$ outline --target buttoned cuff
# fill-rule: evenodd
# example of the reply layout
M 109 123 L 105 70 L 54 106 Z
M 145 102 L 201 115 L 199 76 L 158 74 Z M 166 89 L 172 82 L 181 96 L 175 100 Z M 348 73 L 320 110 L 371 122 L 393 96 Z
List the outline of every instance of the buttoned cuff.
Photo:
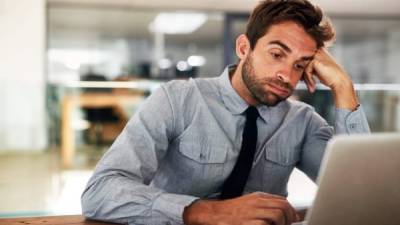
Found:
M 349 134 L 364 133 L 368 133 L 371 131 L 370 130 L 366 116 L 363 109 L 361 105 L 354 111 L 353 111 L 346 109 L 336 108 L 335 113 L 335 128 L 336 134 Z
M 191 204 L 191 203 L 199 198 L 191 196 L 186 195 L 182 195 L 167 193 L 162 193 L 154 200 L 152 208 L 153 214 L 161 214 L 169 219 L 172 222 L 169 224 L 184 224 L 183 221 L 183 212 L 185 207 Z

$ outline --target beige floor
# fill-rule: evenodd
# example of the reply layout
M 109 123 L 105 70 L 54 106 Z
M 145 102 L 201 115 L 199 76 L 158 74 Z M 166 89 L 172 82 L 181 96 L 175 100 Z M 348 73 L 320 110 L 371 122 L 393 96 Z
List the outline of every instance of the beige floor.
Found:
M 76 168 L 69 170 L 62 170 L 60 166 L 60 156 L 53 151 L 37 154 L 6 154 L 0 155 L 0 217 L 17 216 L 44 215 L 73 214 L 79 214 L 81 210 L 80 205 L 80 195 L 87 181 L 92 173 L 95 163 L 102 153 L 93 151 L 84 152 L 80 151 L 75 159 Z
M 80 201 L 80 196 L 88 179 L 91 175 L 95 164 L 101 155 L 101 151 L 79 151 L 75 159 L 76 168 L 71 170 L 60 170 L 59 157 L 54 150 L 45 153 L 37 154 L 12 154 L 0 155 L 0 217 L 34 216 L 39 215 L 59 215 L 80 214 L 81 210 Z M 292 176 L 289 183 L 289 201 L 296 206 L 301 207 L 310 205 L 316 190 L 316 186 L 300 172 L 295 171 Z

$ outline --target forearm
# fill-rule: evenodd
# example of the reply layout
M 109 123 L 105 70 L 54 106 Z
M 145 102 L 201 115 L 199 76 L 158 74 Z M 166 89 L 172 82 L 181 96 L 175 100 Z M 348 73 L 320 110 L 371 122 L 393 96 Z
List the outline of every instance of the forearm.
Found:
M 335 106 L 336 108 L 347 109 L 351 111 L 355 110 L 359 104 L 358 99 L 356 93 L 354 89 L 354 86 L 350 79 L 345 79 L 344 81 L 332 88 L 332 92 L 334 100 Z
M 348 75 L 344 74 L 339 77 L 342 77 L 341 82 L 339 82 L 332 87 L 332 92 L 336 109 L 335 130 L 336 134 L 367 133 L 371 132 L 364 112 L 360 105 L 352 82 Z
M 212 220 L 213 219 L 208 217 L 211 215 L 215 215 L 214 205 L 219 203 L 217 202 L 219 201 L 207 200 L 198 200 L 193 202 L 185 208 L 183 214 L 183 218 L 184 224 L 189 225 L 205 225 L 209 224 Z
M 140 183 L 116 174 L 110 173 L 104 176 L 92 177 L 81 198 L 82 208 L 83 215 L 87 218 L 120 223 L 127 223 L 130 221 L 135 221 L 135 217 L 142 216 L 139 218 L 149 218 L 151 215 L 151 202 L 160 192 L 158 193 L 154 191 L 151 192 L 147 191 L 141 195 L 137 192 L 141 187 Z
M 174 224 L 183 224 L 182 219 L 183 208 L 188 205 L 197 198 L 184 195 L 179 195 L 167 193 L 159 189 L 147 186 L 143 184 L 139 181 L 116 173 L 114 174 L 110 173 L 97 178 L 93 178 L 84 192 L 82 196 L 82 206 L 83 214 L 87 217 L 93 219 L 122 223 L 145 224 L 165 224 L 168 222 Z

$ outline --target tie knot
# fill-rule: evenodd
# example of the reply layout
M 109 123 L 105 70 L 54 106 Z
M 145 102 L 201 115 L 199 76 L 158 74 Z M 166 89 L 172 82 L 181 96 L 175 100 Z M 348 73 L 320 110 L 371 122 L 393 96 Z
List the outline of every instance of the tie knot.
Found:
M 246 119 L 250 119 L 255 120 L 258 118 L 259 114 L 257 108 L 253 106 L 249 106 L 246 110 L 245 112 L 246 114 Z

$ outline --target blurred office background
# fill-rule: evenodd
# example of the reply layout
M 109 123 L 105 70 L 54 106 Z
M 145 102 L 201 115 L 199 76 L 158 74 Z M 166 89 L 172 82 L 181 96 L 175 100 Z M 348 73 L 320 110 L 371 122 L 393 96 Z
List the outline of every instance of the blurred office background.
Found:
M 80 214 L 80 195 L 97 161 L 110 145 L 140 104 L 155 88 L 171 79 L 187 79 L 191 77 L 217 77 L 227 64 L 236 62 L 234 51 L 235 37 L 244 31 L 249 13 L 257 1 L 251 0 L 196 1 L 192 0 L 174 2 L 158 0 L 0 0 L 0 48 L 2 56 L 0 62 L 0 217 L 69 214 Z M 314 0 L 330 15 L 337 30 L 337 40 L 330 50 L 352 77 L 373 132 L 400 132 L 400 78 L 397 74 L 400 69 L 400 2 L 395 0 L 358 0 L 347 2 L 327 0 Z M 304 84 L 299 84 L 295 97 L 311 104 L 330 122 L 334 120 L 332 100 L 329 91 L 321 86 L 314 95 L 308 94 Z M 311 203 L 316 187 L 303 175 L 296 170 L 289 184 L 289 200 L 297 206 L 305 206 Z

